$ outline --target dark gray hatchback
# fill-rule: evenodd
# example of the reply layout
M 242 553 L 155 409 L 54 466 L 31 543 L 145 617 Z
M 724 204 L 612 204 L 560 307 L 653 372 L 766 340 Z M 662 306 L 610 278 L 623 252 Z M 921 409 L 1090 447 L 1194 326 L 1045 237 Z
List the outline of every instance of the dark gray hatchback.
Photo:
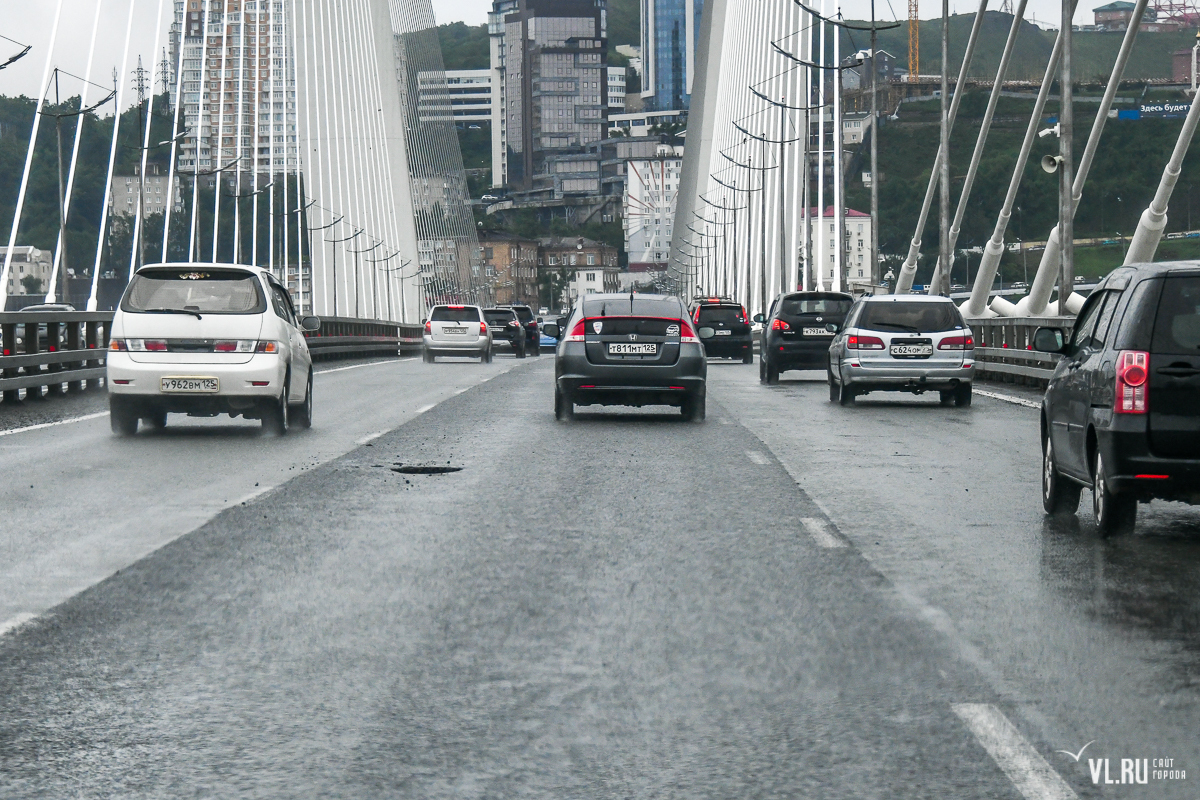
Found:
M 685 418 L 694 421 L 704 420 L 707 364 L 704 349 L 681 301 L 674 296 L 639 294 L 588 294 L 575 308 L 562 331 L 556 355 L 555 413 L 560 421 L 572 418 L 575 405 L 668 405 L 680 407 Z

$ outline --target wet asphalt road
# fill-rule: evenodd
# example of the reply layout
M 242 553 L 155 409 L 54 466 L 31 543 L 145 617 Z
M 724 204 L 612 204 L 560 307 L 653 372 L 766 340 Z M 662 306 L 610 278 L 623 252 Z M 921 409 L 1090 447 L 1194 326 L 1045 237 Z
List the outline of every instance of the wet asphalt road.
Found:
M 0 797 L 891 797 L 1020 798 L 1022 794 L 953 708 L 962 703 L 995 707 L 1079 797 L 1200 797 L 1200 669 L 1197 665 L 1200 511 L 1155 504 L 1135 537 L 1098 541 L 1084 505 L 1077 525 L 1047 527 L 1038 508 L 1036 410 L 981 397 L 973 409 L 945 409 L 923 398 L 866 399 L 849 409 L 827 403 L 822 383 L 795 379 L 760 387 L 754 366 L 711 364 L 708 422 L 690 426 L 666 409 L 582 411 L 574 424 L 556 424 L 551 413 L 551 358 L 493 364 L 384 365 L 324 376 L 326 403 L 314 430 L 281 440 L 253 436 L 245 425 L 181 424 L 126 443 L 108 437 L 104 419 L 0 438 L 9 505 L 24 514 L 6 533 L 10 564 L 0 591 L 0 623 L 15 613 L 39 615 L 0 638 Z M 108 496 L 87 493 L 96 477 L 75 477 L 47 523 L 12 486 L 17 475 L 42 474 L 50 485 L 64 451 L 103 467 Z M 1131 758 L 1172 758 L 1188 780 L 1093 787 L 1086 757 Z M 134 510 L 157 484 L 185 495 L 148 516 Z M 96 544 L 66 514 L 90 508 L 105 534 Z M 399 475 L 397 464 L 462 467 L 446 475 Z M 241 503 L 237 493 L 253 480 L 275 488 Z M 108 572 L 84 567 L 98 549 L 111 552 Z M 1075 750 L 1096 739 L 1078 766 L 1057 749 Z

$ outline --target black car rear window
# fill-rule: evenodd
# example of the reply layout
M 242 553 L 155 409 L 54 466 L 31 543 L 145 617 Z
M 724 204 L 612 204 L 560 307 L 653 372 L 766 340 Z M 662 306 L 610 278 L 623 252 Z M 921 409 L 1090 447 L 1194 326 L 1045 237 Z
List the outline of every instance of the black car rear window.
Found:
M 699 310 L 698 322 L 703 323 L 714 323 L 735 324 L 744 322 L 740 306 L 702 306 Z
M 485 319 L 490 324 L 503 324 L 505 325 L 514 319 L 513 311 L 507 310 L 484 310 Z
M 632 302 L 627 295 L 585 300 L 583 309 L 584 317 L 621 316 L 657 317 L 678 319 L 684 316 L 682 305 L 676 299 L 638 297 L 634 294 Z
M 258 279 L 254 274 L 239 270 L 188 267 L 144 270 L 135 275 L 121 303 L 123 311 L 145 312 L 179 310 L 221 314 L 246 314 L 261 313 L 266 310 L 265 296 Z
M 527 323 L 533 320 L 534 316 L 531 309 L 527 307 L 513 307 L 513 310 L 519 320 L 523 323 Z
M 848 299 L 839 297 L 816 297 L 790 297 L 783 299 L 779 313 L 790 316 L 797 316 L 810 314 L 831 315 L 844 315 L 848 313 L 852 305 L 852 301 Z
M 1186 355 L 1200 355 L 1200 276 L 1190 277 L 1166 277 L 1157 312 L 1151 348 L 1153 353 Z
M 474 307 L 437 306 L 431 312 L 430 320 L 438 322 L 474 322 L 479 321 L 479 311 Z
M 960 314 L 951 302 L 917 302 L 896 301 L 886 302 L 866 303 L 856 325 L 865 329 L 890 331 L 915 329 L 920 332 L 938 332 L 961 328 L 963 324 Z

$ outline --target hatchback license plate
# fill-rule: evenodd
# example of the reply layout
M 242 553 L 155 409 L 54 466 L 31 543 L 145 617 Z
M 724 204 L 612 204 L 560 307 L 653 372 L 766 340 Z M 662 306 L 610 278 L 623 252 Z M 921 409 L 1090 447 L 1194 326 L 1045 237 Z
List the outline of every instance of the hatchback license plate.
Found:
M 162 377 L 160 381 L 160 391 L 165 392 L 190 393 L 214 393 L 219 391 L 219 379 L 214 377 Z
M 892 344 L 889 353 L 894 357 L 904 357 L 908 358 L 930 356 L 932 355 L 933 349 L 931 344 L 910 345 L 902 345 Z
M 721 336 L 728 336 L 732 335 L 732 330 L 717 330 L 714 335 Z
M 608 355 L 653 355 L 657 354 L 657 344 L 651 343 L 642 344 L 638 343 L 634 344 L 628 343 L 608 343 Z
M 825 328 L 819 327 L 804 327 L 802 330 L 802 334 L 806 336 L 832 336 L 833 334 Z

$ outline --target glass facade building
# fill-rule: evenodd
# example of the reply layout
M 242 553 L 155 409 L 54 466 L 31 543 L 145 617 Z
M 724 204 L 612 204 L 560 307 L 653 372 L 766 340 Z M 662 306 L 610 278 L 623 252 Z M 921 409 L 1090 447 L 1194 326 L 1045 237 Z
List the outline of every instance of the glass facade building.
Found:
M 643 97 L 646 111 L 686 110 L 689 106 L 695 65 L 695 57 L 704 0 L 641 0 L 641 15 L 643 70 Z

